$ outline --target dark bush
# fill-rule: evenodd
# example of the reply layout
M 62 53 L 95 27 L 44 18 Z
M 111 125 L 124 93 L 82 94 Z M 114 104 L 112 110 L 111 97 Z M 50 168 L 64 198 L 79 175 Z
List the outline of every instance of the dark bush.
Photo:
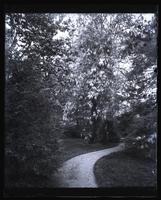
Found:
M 125 151 L 129 154 L 134 155 L 132 156 L 143 157 L 149 158 L 153 160 L 156 160 L 156 133 L 154 133 L 152 134 L 147 136 L 143 135 L 141 138 L 141 136 L 133 137 L 128 137 L 123 140 L 125 143 Z
M 64 128 L 66 130 L 62 133 L 68 137 L 77 138 L 81 138 L 81 132 L 79 130 L 81 129 L 77 126 L 68 126 Z
M 5 186 L 30 187 L 37 187 L 41 186 L 46 185 L 50 178 L 51 172 L 56 169 L 57 165 L 57 150 L 58 152 L 57 136 L 55 128 L 55 123 L 53 126 L 52 118 L 55 113 L 52 108 L 52 102 L 45 96 L 39 92 L 40 84 L 41 78 L 38 73 L 34 72 L 33 68 L 24 65 L 24 71 L 20 72 L 16 75 L 10 80 L 6 83 L 6 87 L 5 118 Z M 19 80 L 20 75 L 22 75 L 23 79 Z M 29 79 L 29 82 L 26 81 Z
M 120 135 L 119 137 L 118 133 L 114 132 L 110 132 L 108 136 L 109 140 L 108 141 L 113 143 L 117 142 L 116 143 L 120 142 Z
M 118 134 L 119 130 L 117 128 L 117 121 L 113 120 L 114 121 L 109 121 L 107 125 L 108 129 L 107 128 L 108 133 L 107 138 L 108 136 L 108 142 L 115 143 L 116 141 L 116 143 L 120 141 L 120 135 Z
M 142 107 L 136 107 L 136 109 L 132 111 L 131 110 L 131 115 L 124 115 L 120 118 L 120 122 L 119 127 L 123 127 L 123 135 L 121 132 L 122 137 L 124 137 L 125 147 L 126 147 L 126 151 L 132 155 L 147 157 L 148 157 L 154 160 L 156 159 L 156 155 L 157 129 L 156 124 L 157 126 L 157 113 L 156 109 L 149 109 L 150 105 L 148 103 L 148 110 L 146 104 Z M 125 121 L 128 121 L 129 121 L 128 126 L 123 126 Z M 128 116 L 129 116 L 129 120 L 128 120 Z

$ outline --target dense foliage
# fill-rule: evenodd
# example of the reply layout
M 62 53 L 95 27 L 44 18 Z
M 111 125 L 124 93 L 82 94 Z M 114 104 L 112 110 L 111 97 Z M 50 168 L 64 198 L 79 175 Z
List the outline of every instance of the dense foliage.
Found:
M 6 105 L 5 109 L 6 117 L 6 178 L 7 184 L 12 185 L 16 183 L 16 186 L 45 186 L 53 171 L 57 166 L 57 150 L 58 152 L 57 135 L 59 132 L 62 109 L 60 105 L 55 103 L 55 101 L 61 101 L 61 94 L 58 93 L 62 87 L 59 81 L 54 82 L 54 78 L 60 79 L 61 75 L 55 71 L 59 69 L 59 65 L 55 61 L 55 65 L 53 67 L 51 62 L 52 62 L 54 58 L 65 51 L 64 46 L 65 43 L 60 40 L 52 40 L 53 35 L 55 35 L 58 28 L 59 31 L 59 20 L 56 25 L 52 23 L 53 18 L 49 15 L 39 14 L 11 14 L 6 16 L 6 22 L 10 28 L 6 30 L 6 86 L 5 101 Z M 64 69 L 60 69 L 60 73 L 62 73 Z
M 39 180 L 48 180 L 52 172 L 57 166 L 59 148 L 58 141 L 63 131 L 67 136 L 84 138 L 90 143 L 99 142 L 103 143 L 114 142 L 119 142 L 120 138 L 125 141 L 127 149 L 131 151 L 143 152 L 143 154 L 152 156 L 151 149 L 155 152 L 156 146 L 157 119 L 157 19 L 154 15 L 150 21 L 144 20 L 144 15 L 134 14 L 26 14 L 16 14 L 12 13 L 6 15 L 6 41 L 5 50 L 6 54 L 5 67 L 6 82 L 5 87 L 5 101 L 6 147 L 6 176 L 7 184 L 12 185 L 16 182 L 16 186 L 44 186 L 40 183 L 47 184 L 47 182 Z

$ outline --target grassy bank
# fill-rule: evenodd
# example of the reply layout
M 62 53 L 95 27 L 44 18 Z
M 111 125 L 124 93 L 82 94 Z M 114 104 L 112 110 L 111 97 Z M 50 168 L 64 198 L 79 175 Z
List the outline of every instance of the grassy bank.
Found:
M 156 171 L 153 169 L 156 169 L 156 164 L 153 160 L 135 158 L 128 155 L 124 152 L 118 152 L 112 154 L 108 156 L 103 157 L 97 161 L 94 168 L 94 172 L 98 186 L 101 187 L 151 187 L 156 186 L 156 176 L 157 178 Z

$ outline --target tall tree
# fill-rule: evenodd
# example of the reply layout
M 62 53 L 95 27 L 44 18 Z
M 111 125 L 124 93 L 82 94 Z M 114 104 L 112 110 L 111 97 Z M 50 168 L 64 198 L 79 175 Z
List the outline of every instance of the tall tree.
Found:
M 53 20 L 50 14 L 12 14 L 6 15 L 6 91 L 5 95 L 6 103 L 5 107 L 6 119 L 6 168 L 7 184 L 12 184 L 16 181 L 18 186 L 36 186 L 38 181 L 41 186 L 42 178 L 44 178 L 44 184 L 48 184 L 46 182 L 50 177 L 51 170 L 55 169 L 57 163 L 56 158 L 58 149 L 57 140 L 58 128 L 60 128 L 59 122 L 62 117 L 63 110 L 60 103 L 62 96 L 61 91 L 65 84 L 66 78 L 61 75 L 67 70 L 65 65 L 64 67 L 65 60 L 59 60 L 58 57 L 63 55 L 65 56 L 67 48 L 63 47 L 68 43 L 60 39 L 53 39 L 58 30 L 65 31 L 66 27 L 62 21 L 64 19 Z M 10 162 L 13 160 L 12 168 L 10 168 Z M 30 174 L 32 176 L 24 176 L 26 174 Z

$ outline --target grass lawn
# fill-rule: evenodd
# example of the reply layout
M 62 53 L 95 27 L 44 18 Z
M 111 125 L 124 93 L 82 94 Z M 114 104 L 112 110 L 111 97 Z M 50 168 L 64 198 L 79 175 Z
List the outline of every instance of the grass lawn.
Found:
M 132 157 L 124 152 L 118 152 L 112 154 L 108 156 L 103 157 L 97 161 L 94 168 L 94 172 L 98 186 L 101 187 L 151 187 L 156 186 L 157 178 L 156 172 L 152 172 L 153 169 L 156 169 L 156 164 L 154 161 L 146 159 L 141 159 Z
M 88 144 L 82 139 L 77 138 L 73 138 L 63 137 L 63 138 L 59 140 L 59 144 L 60 148 L 59 153 L 59 165 L 60 165 L 67 160 L 79 155 L 90 152 L 104 149 L 116 146 L 119 144 L 115 143 L 109 144 L 104 145 L 99 143 L 92 144 Z

